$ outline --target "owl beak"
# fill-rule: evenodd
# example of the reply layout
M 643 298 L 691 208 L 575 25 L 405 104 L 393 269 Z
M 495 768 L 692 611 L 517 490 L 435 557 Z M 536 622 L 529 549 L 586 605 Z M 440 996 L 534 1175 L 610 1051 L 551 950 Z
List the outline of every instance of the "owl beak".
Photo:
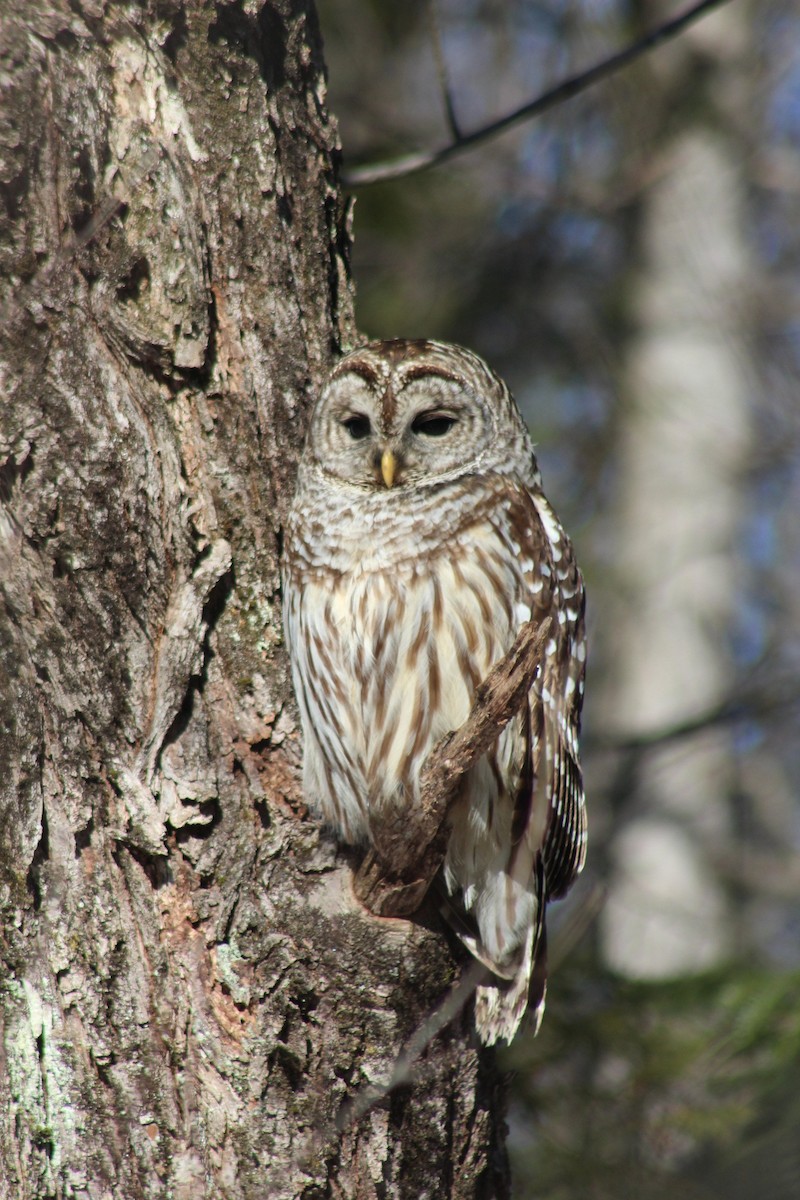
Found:
M 393 485 L 397 464 L 395 456 L 391 450 L 387 449 L 383 453 L 381 459 L 381 473 L 386 487 L 390 489 Z

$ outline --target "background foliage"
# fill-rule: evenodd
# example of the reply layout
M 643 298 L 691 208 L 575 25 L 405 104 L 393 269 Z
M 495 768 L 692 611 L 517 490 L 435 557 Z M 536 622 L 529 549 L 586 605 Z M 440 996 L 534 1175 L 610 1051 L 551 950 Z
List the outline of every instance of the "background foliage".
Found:
M 358 189 L 354 220 L 358 326 L 372 336 L 436 336 L 474 346 L 508 379 L 532 426 L 548 492 L 575 541 L 588 582 L 592 646 L 584 738 L 592 837 L 588 869 L 571 898 L 554 912 L 552 985 L 544 1031 L 506 1054 L 515 1079 L 512 1137 L 519 1197 L 752 1197 L 785 1200 L 800 1194 L 798 952 L 800 739 L 797 735 L 800 571 L 800 407 L 798 403 L 800 214 L 800 14 L 792 3 L 733 0 L 678 39 L 578 98 L 430 172 Z M 475 129 L 625 44 L 677 11 L 664 3 L 461 0 L 395 5 L 372 0 L 322 0 L 331 107 L 341 123 L 345 168 L 448 140 L 444 73 L 461 130 Z M 654 884 L 664 911 L 646 920 Z

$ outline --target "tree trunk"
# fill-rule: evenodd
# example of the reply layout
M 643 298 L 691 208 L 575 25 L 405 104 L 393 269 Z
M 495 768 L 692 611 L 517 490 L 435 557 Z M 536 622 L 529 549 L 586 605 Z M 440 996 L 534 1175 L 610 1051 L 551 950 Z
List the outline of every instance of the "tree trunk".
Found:
M 458 973 L 446 941 L 435 928 L 371 917 L 352 898 L 349 866 L 307 813 L 298 781 L 301 752 L 281 636 L 278 565 L 281 527 L 310 402 L 329 363 L 354 337 L 346 219 L 336 181 L 336 130 L 326 111 L 320 39 L 311 2 L 166 0 L 133 6 L 28 0 L 21 18 L 4 17 L 0 238 L 4 399 L 0 415 L 0 805 L 0 903 L 2 910 L 0 1196 L 73 1198 L 492 1197 L 508 1194 L 498 1087 L 491 1056 L 478 1053 L 466 1012 L 427 1049 L 417 1082 L 395 1091 L 339 1134 L 335 1118 L 347 1097 L 390 1076 L 395 1057 Z
M 622 365 L 621 389 L 626 409 L 618 441 L 616 526 L 620 549 L 614 556 L 614 593 L 607 606 L 615 636 L 609 648 L 604 708 L 622 736 L 656 734 L 711 712 L 734 690 L 729 645 L 734 606 L 745 569 L 739 551 L 743 512 L 743 479 L 749 446 L 745 295 L 753 269 L 747 247 L 743 133 L 752 98 L 746 94 L 749 25 L 735 6 L 696 26 L 662 56 L 640 66 L 650 101 L 645 115 L 634 107 L 633 125 L 648 125 L 661 153 L 657 171 L 644 192 L 639 213 L 638 257 L 627 288 L 631 330 Z M 732 949 L 732 913 L 713 861 L 730 836 L 734 785 L 732 734 L 728 728 L 713 729 L 652 751 L 632 798 L 636 811 L 616 838 L 612 881 L 601 924 L 607 962 L 629 976 L 658 979 L 711 968 L 726 960 Z

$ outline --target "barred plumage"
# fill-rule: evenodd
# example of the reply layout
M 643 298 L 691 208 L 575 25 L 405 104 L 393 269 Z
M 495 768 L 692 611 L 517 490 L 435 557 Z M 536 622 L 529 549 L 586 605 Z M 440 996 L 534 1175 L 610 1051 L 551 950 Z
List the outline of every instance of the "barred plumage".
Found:
M 544 910 L 546 899 L 564 894 L 584 862 L 585 814 L 577 744 L 583 688 L 583 585 L 568 541 L 544 496 L 531 443 L 509 391 L 474 353 L 437 342 L 378 342 L 346 356 L 333 371 L 313 414 L 285 539 L 285 629 L 305 738 L 304 788 L 344 842 L 368 841 L 370 812 L 418 803 L 421 766 L 442 735 L 464 723 L 478 684 L 509 649 L 523 621 L 555 619 L 543 669 L 523 712 L 512 720 L 489 754 L 468 774 L 454 808 L 443 874 L 453 926 L 472 953 L 493 970 L 497 982 L 478 989 L 475 1024 L 484 1042 L 513 1038 L 529 999 L 539 1021 L 545 993 Z

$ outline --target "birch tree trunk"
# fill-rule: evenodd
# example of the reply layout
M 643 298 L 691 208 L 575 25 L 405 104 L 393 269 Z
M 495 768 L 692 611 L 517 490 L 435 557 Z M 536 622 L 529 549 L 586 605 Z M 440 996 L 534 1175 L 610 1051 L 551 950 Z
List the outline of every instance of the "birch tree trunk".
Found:
M 660 170 L 645 190 L 639 215 L 638 260 L 629 280 L 630 337 L 622 363 L 621 386 L 626 407 L 617 456 L 617 538 L 609 613 L 613 615 L 603 707 L 622 734 L 654 735 L 714 710 L 733 690 L 729 632 L 745 569 L 740 549 L 749 430 L 750 371 L 745 347 L 748 315 L 745 300 L 752 270 L 746 232 L 746 200 L 742 130 L 746 128 L 749 26 L 736 6 L 718 12 L 645 67 L 651 111 L 637 119 L 660 141 Z M 732 950 L 732 913 L 713 861 L 730 838 L 734 768 L 732 733 L 719 728 L 651 751 L 633 794 L 637 811 L 616 840 L 612 884 L 601 924 L 607 961 L 627 975 L 658 979 L 710 968 L 725 960 Z
M 0 866 L 2 1062 L 0 1068 L 0 1196 L 108 1200 L 297 1197 L 494 1197 L 508 1194 L 499 1091 L 490 1058 L 477 1055 L 467 1013 L 427 1050 L 420 1081 L 395 1092 L 340 1135 L 333 1125 L 343 1100 L 363 1085 L 387 1079 L 401 1047 L 444 993 L 458 970 L 441 935 L 420 925 L 371 918 L 352 899 L 349 868 L 309 818 L 299 788 L 300 747 L 280 631 L 279 533 L 310 402 L 334 355 L 355 339 L 347 262 L 349 238 L 336 178 L 337 131 L 327 113 L 321 48 L 313 6 L 300 0 L 169 0 L 121 6 L 97 0 L 27 2 L 20 17 L 3 16 L 0 248 L 3 284 L 0 438 Z

